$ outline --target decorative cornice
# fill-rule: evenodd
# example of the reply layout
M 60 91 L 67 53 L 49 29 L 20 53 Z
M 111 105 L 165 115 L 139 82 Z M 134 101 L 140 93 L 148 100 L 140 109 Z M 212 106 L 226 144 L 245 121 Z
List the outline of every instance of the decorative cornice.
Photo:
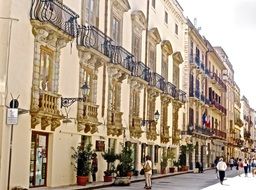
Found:
M 180 64 L 184 61 L 182 56 L 180 52 L 175 52 L 173 55 L 173 60 L 177 61 L 175 62 L 179 64 Z
M 135 10 L 137 11 L 133 11 L 131 15 L 131 16 L 133 23 L 134 24 L 138 26 L 139 30 L 145 30 L 146 28 L 146 19 L 144 13 L 140 10 Z
M 173 49 L 171 44 L 169 40 L 163 40 L 161 44 L 162 50 L 163 51 L 164 51 L 168 54 L 166 55 L 171 55 L 173 53 Z
M 149 36 L 149 41 L 151 38 L 153 42 L 154 40 L 155 44 L 159 44 L 161 41 L 161 37 L 157 28 L 155 27 L 151 29 L 150 29 L 148 34 Z

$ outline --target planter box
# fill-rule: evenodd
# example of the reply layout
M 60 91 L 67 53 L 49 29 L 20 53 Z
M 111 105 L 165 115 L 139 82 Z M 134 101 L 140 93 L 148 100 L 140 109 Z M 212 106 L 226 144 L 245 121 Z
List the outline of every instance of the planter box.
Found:
M 126 176 L 128 177 L 116 177 L 114 181 L 113 185 L 120 186 L 129 186 L 131 182 L 130 179 L 130 177 Z
M 112 182 L 113 177 L 111 176 L 103 176 L 104 178 L 104 182 Z

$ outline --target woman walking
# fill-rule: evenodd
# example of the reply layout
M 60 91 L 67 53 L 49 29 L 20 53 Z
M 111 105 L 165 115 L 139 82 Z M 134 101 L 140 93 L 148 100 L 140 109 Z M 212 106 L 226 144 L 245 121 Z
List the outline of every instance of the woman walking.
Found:
M 145 189 L 151 189 L 152 185 L 151 177 L 152 175 L 152 163 L 151 158 L 148 154 L 148 156 L 146 156 L 146 161 L 143 167 L 144 169 L 145 175 L 144 173 L 145 179 Z
M 225 172 L 227 168 L 227 166 L 225 162 L 224 163 L 223 158 L 220 158 L 218 163 L 217 165 L 217 169 L 219 172 L 219 176 L 220 182 L 223 186 L 224 176 L 225 178 Z
M 248 163 L 247 159 L 245 159 L 243 164 L 245 176 L 246 178 L 248 175 Z

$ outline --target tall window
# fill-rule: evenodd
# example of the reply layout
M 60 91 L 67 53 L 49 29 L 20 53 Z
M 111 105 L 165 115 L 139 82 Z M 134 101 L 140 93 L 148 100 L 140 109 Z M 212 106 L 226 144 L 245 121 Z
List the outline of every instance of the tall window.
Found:
M 189 108 L 189 125 L 192 125 L 190 126 L 194 125 L 194 110 L 191 108 Z
M 165 23 L 168 24 L 168 14 L 165 10 Z
M 133 34 L 133 43 L 132 48 L 133 46 L 133 52 L 132 52 L 134 56 L 136 61 L 141 61 L 141 36 L 139 36 L 134 33 Z
M 178 26 L 179 25 L 175 24 L 175 34 L 178 35 Z
M 156 3 L 155 0 L 152 0 L 152 6 L 154 9 L 156 4 L 154 3 Z
M 179 73 L 180 73 L 179 69 L 179 65 L 178 64 L 174 64 L 173 67 L 173 83 L 178 89 L 179 87 Z
M 120 20 L 115 17 L 113 17 L 112 22 L 112 36 L 113 40 L 119 44 L 120 46 L 121 44 L 121 34 L 120 36 L 121 32 L 121 25 Z
M 99 16 L 98 9 L 98 0 L 84 0 L 86 1 L 85 6 L 86 6 L 85 9 L 85 18 L 86 22 L 90 25 L 93 25 L 97 27 L 99 26 L 99 18 L 98 14 Z
M 155 72 L 156 68 L 155 70 L 156 64 L 156 48 L 151 42 L 149 45 L 149 61 L 148 59 L 149 64 L 149 68 L 153 71 Z
M 162 76 L 166 79 L 164 80 L 168 81 L 168 55 L 165 53 L 163 53 L 162 56 Z
M 52 89 L 51 85 L 53 78 L 52 80 L 53 74 L 53 51 L 45 47 L 41 46 L 40 61 L 40 89 L 48 91 L 51 91 Z

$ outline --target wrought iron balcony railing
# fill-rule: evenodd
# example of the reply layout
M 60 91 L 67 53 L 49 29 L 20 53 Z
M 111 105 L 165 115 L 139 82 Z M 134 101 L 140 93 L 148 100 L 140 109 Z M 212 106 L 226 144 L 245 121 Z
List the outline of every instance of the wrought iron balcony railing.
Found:
M 200 58 L 198 56 L 194 55 L 190 55 L 190 59 L 188 60 L 190 60 L 190 64 L 193 64 L 199 68 L 200 68 Z
M 183 91 L 179 89 L 177 89 L 176 94 L 176 95 L 175 99 L 180 101 L 181 102 L 185 103 L 186 99 L 186 93 Z
M 132 76 L 140 77 L 142 79 L 149 83 L 148 84 L 157 88 L 177 99 L 182 102 L 186 102 L 186 93 L 181 90 L 178 90 L 175 85 L 169 82 L 165 81 L 164 77 L 155 72 L 152 72 L 149 67 L 147 67 L 142 61 L 136 62 L 134 60 L 134 56 L 129 52 L 121 46 L 116 45 L 114 41 L 94 26 L 79 26 L 78 29 L 77 45 L 92 48 L 110 58 L 111 62 L 114 64 L 118 64 L 130 71 Z
M 211 73 L 211 78 L 213 79 L 226 91 L 227 88 L 226 85 L 220 77 L 217 77 L 219 76 L 215 73 Z
M 216 129 L 213 129 L 213 133 L 214 135 L 213 136 L 218 138 L 225 139 L 226 139 L 226 132 Z
M 32 5 L 30 11 L 30 16 L 31 20 L 38 20 L 41 22 L 51 23 L 54 26 L 71 36 L 74 37 L 76 36 L 77 24 L 77 18 L 80 16 L 73 11 L 68 7 L 61 3 L 60 1 L 56 0 L 32 0 Z
M 167 82 L 165 90 L 166 93 L 173 97 L 177 96 L 176 95 L 176 90 L 177 92 L 176 87 L 174 84 L 173 84 L 169 82 Z
M 164 90 L 166 86 L 165 80 L 163 76 L 159 75 L 158 73 L 152 72 L 150 74 L 150 80 L 149 84 L 152 86 L 154 86 L 163 91 L 164 91 Z
M 121 46 L 116 46 L 112 45 L 111 52 L 111 62 L 115 64 L 119 64 L 128 70 L 132 73 L 135 68 L 135 65 L 134 56 Z
M 79 46 L 83 46 L 87 48 L 92 48 L 98 51 L 108 57 L 110 57 L 112 48 L 111 41 L 113 40 L 110 38 L 102 32 L 97 28 L 93 26 L 79 26 L 78 28 L 77 45 Z
M 192 131 L 192 133 L 202 134 L 208 136 L 212 136 L 213 133 L 211 129 L 209 128 L 207 128 L 199 126 L 195 126 L 191 129 L 188 130 Z
M 144 80 L 148 82 L 150 81 L 150 68 L 146 66 L 143 62 L 137 62 L 135 65 L 135 69 L 133 71 L 133 76 L 139 77 Z

